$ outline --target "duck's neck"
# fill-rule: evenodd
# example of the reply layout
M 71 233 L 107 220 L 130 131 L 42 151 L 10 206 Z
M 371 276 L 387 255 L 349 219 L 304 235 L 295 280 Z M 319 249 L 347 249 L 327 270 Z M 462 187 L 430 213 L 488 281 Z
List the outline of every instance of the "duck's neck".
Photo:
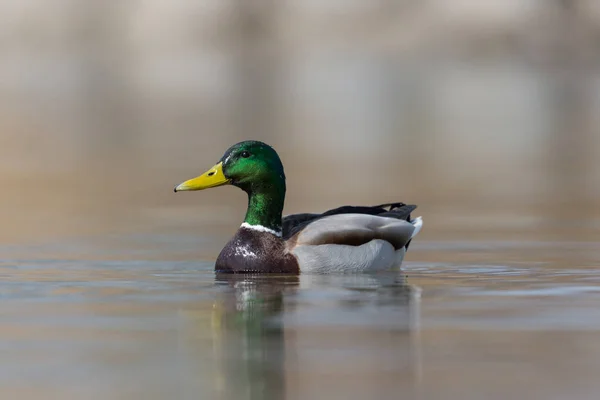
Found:
M 248 207 L 243 226 L 253 229 L 262 230 L 281 236 L 282 226 L 282 214 L 285 196 L 285 182 L 276 182 L 276 183 L 265 185 L 247 190 L 248 196 Z

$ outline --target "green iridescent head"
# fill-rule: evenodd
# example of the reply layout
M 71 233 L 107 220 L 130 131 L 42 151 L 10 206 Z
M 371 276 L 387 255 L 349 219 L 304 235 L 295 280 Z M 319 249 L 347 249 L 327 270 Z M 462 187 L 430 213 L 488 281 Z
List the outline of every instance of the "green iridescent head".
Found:
M 285 194 L 285 176 L 283 166 L 277 153 L 271 146 L 259 141 L 243 141 L 230 147 L 216 165 L 198 177 L 186 181 L 175 187 L 175 192 L 184 191 L 195 191 L 225 185 L 235 185 L 249 194 L 249 203 L 245 221 L 252 225 L 260 225 L 276 230 L 281 228 L 281 215 Z

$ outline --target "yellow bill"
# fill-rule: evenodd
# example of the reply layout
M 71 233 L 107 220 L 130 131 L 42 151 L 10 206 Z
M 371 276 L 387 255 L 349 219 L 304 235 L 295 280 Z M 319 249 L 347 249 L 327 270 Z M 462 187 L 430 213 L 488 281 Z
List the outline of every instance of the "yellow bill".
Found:
M 195 178 L 186 181 L 176 186 L 174 190 L 175 192 L 184 191 L 195 191 L 224 185 L 230 183 L 230 180 L 225 177 L 222 167 L 222 162 L 219 162 L 205 173 Z

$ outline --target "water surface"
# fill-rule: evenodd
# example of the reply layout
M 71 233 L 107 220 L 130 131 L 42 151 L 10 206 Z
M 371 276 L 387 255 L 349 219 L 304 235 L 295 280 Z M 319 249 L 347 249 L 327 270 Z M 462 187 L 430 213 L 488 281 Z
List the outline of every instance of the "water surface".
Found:
M 596 267 L 600 252 L 593 243 L 510 242 L 414 242 L 402 274 L 391 273 L 335 276 L 303 275 L 299 277 L 214 275 L 212 259 L 198 260 L 186 255 L 187 246 L 196 247 L 199 237 L 128 237 L 128 251 L 102 242 L 55 243 L 44 246 L 6 247 L 2 253 L 12 257 L 0 261 L 0 298 L 0 394 L 2 398 L 110 399 L 301 399 L 330 397 L 336 399 L 397 398 L 451 399 L 562 398 L 595 399 L 600 391 L 597 372 L 600 367 L 600 274 Z M 66 254 L 74 248 L 83 249 L 80 256 L 53 258 L 52 254 Z M 186 256 L 161 260 L 159 255 L 178 253 Z

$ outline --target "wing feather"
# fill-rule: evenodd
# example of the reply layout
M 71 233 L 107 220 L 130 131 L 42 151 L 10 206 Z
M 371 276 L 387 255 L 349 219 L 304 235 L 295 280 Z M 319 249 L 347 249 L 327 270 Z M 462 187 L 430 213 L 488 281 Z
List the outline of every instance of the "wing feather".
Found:
M 288 215 L 284 217 L 282 223 L 283 239 L 286 240 L 297 234 L 310 224 L 318 220 L 323 218 L 341 214 L 356 214 L 377 215 L 401 220 L 410 221 L 410 214 L 418 207 L 415 205 L 409 205 L 400 202 L 396 203 L 390 203 L 373 206 L 344 206 L 329 210 L 321 214 L 315 213 L 305 213 Z
M 374 215 L 362 214 L 338 214 L 318 219 L 305 226 L 303 230 L 298 233 L 294 241 L 296 246 L 334 244 L 359 246 L 374 239 L 380 239 L 389 242 L 396 250 L 406 246 L 415 230 L 415 226 L 408 221 Z

